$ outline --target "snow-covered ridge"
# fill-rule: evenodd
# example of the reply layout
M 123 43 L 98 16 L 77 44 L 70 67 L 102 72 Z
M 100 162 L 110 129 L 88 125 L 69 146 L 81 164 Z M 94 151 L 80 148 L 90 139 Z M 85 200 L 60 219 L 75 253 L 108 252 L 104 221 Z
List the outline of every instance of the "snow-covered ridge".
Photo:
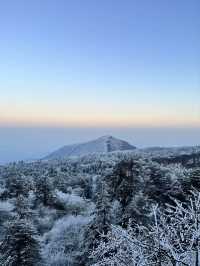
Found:
M 63 147 L 52 153 L 48 155 L 45 159 L 53 159 L 66 157 L 73 156 L 79 156 L 94 153 L 106 153 L 116 151 L 134 150 L 136 147 L 123 140 L 115 138 L 112 136 L 107 135 L 91 141 L 85 143 L 69 145 Z

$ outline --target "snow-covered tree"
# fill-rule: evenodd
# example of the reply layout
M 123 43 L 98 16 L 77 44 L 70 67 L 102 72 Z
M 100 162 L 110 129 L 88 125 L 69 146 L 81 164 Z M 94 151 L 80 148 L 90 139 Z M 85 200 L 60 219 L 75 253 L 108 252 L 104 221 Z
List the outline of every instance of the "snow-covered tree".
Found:
M 36 201 L 37 205 L 39 203 L 43 203 L 45 207 L 46 206 L 51 206 L 54 204 L 55 200 L 55 198 L 53 186 L 52 182 L 49 176 L 48 176 L 46 172 L 45 174 L 37 178 L 36 183 L 36 192 L 35 190 Z
M 2 197 L 7 198 L 12 198 L 17 197 L 20 195 L 22 195 L 27 196 L 31 185 L 27 177 L 20 173 L 10 173 L 6 179 L 5 190 L 2 196 Z
M 53 227 L 50 231 L 44 234 L 44 243 L 43 256 L 45 261 L 48 266 L 62 266 L 66 265 L 71 266 L 80 265 L 79 262 L 81 259 L 81 246 L 83 238 L 83 230 L 84 226 L 88 223 L 89 219 L 86 217 L 80 215 L 76 216 L 69 215 L 62 218 L 57 221 L 56 222 Z
M 31 203 L 29 198 L 27 197 L 22 196 L 24 195 L 20 195 L 15 199 L 14 203 L 15 207 L 14 209 L 14 212 L 16 212 L 20 219 L 24 219 L 26 218 L 30 219 L 33 214 L 33 212 L 30 208 Z
M 84 246 L 84 256 L 86 256 L 86 258 L 89 258 L 89 255 L 92 249 L 97 247 L 101 238 L 102 233 L 103 234 L 107 234 L 109 232 L 111 225 L 111 212 L 110 195 L 109 195 L 107 186 L 105 182 L 102 182 L 101 187 L 99 191 L 94 216 L 92 220 L 89 224 L 85 232 L 85 236 L 84 237 L 85 241 Z
M 200 263 L 199 253 L 200 245 L 200 192 L 195 190 L 191 191 L 191 195 L 185 203 L 175 200 L 175 205 L 168 205 L 168 207 L 164 214 L 161 217 L 160 227 L 162 227 L 164 232 L 163 237 L 163 246 L 168 249 L 170 256 L 173 257 L 174 261 L 180 261 L 186 265 L 193 265 L 198 266 Z
M 32 224 L 29 220 L 25 219 L 16 218 L 6 224 L 6 232 L 3 240 L 0 245 L 0 265 L 5 266 L 34 266 L 39 265 L 40 259 L 40 250 L 39 243 L 36 232 Z
M 92 253 L 92 257 L 96 259 L 96 263 L 95 266 L 112 265 L 128 265 L 132 266 L 155 265 L 160 266 L 164 265 L 183 266 L 181 265 L 190 266 L 199 266 L 200 232 L 200 193 L 197 191 L 193 191 L 185 204 L 174 199 L 174 205 L 167 205 L 164 210 L 160 209 L 155 205 L 153 209 L 153 223 L 148 226 L 132 225 L 126 230 L 112 225 L 112 231 L 106 235 L 102 235 L 101 239 L 104 238 Z

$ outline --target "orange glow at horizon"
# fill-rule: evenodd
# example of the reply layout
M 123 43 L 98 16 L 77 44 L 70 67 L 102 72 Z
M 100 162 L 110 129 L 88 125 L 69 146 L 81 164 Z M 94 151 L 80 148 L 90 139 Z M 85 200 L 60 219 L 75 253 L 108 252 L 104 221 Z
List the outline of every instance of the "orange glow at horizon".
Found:
M 132 127 L 130 126 L 147 127 L 162 126 L 171 127 L 169 126 L 175 127 L 179 126 L 190 127 L 200 127 L 200 116 L 196 114 L 189 112 L 186 115 L 181 112 L 176 112 L 173 110 L 164 111 L 156 112 L 153 110 L 144 110 L 140 112 L 138 109 L 134 110 L 127 110 L 123 111 L 106 109 L 102 112 L 96 110 L 92 110 L 85 108 L 83 109 L 84 111 L 77 110 L 72 112 L 66 108 L 62 108 L 58 109 L 56 107 L 48 108 L 40 108 L 36 109 L 28 108 L 14 108 L 15 110 L 7 111 L 10 109 L 6 108 L 0 107 L 0 125 L 7 126 L 45 126 L 66 127 L 75 126 L 88 127 L 92 126 L 97 127 L 102 127 L 106 126 L 115 127 Z

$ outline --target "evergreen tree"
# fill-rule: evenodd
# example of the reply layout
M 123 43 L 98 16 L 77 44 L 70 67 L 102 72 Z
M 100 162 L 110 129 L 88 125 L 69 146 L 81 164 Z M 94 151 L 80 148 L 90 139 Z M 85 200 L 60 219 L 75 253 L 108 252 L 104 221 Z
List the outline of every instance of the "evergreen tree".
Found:
M 140 177 L 142 170 L 142 165 L 139 161 L 135 160 L 129 160 L 127 161 L 123 161 L 118 164 L 115 168 L 112 175 L 107 176 L 106 180 L 107 180 L 112 198 L 112 200 L 114 199 L 118 200 L 121 204 L 123 211 L 124 211 L 126 207 L 130 202 L 132 200 L 132 196 L 140 190 L 141 186 L 141 177 Z
M 37 205 L 39 203 L 43 203 L 45 207 L 46 206 L 51 206 L 54 204 L 55 198 L 54 194 L 53 187 L 51 180 L 47 174 L 43 175 L 36 180 L 36 192 L 35 190 L 36 201 Z
M 110 195 L 109 195 L 107 186 L 105 182 L 102 182 L 100 191 L 99 191 L 97 200 L 96 207 L 93 220 L 90 223 L 87 229 L 86 230 L 84 238 L 85 239 L 84 248 L 84 255 L 86 259 L 86 264 L 87 266 L 90 260 L 89 258 L 90 254 L 90 253 L 93 249 L 97 247 L 99 243 L 102 238 L 102 236 L 106 235 L 109 231 L 111 227 L 111 210 Z
M 150 215 L 151 210 L 150 205 L 151 207 L 151 200 L 146 197 L 142 192 L 139 192 L 132 197 L 132 199 L 125 209 L 121 217 L 121 220 L 120 225 L 124 226 L 122 227 L 127 227 L 131 220 L 131 224 L 137 223 L 140 224 L 144 224 L 148 223 Z
M 17 197 L 20 195 L 22 195 L 27 196 L 28 194 L 29 189 L 29 185 L 26 179 L 26 177 L 21 174 L 18 173 L 14 174 L 15 173 L 11 174 L 7 177 L 6 182 L 5 190 L 4 194 L 4 198 L 12 198 Z
M 5 266 L 34 266 L 39 265 L 40 259 L 40 252 L 39 243 L 36 237 L 36 232 L 33 226 L 29 220 L 25 219 L 20 219 L 19 217 L 6 224 L 6 233 L 4 238 L 0 246 L 1 257 L 0 260 L 0 265 Z
M 14 211 L 16 212 L 20 219 L 26 219 L 24 218 L 28 219 L 32 218 L 33 212 L 30 208 L 30 203 L 29 199 L 24 197 L 23 195 L 19 195 L 16 199 L 15 202 L 15 206 Z
M 193 170 L 190 175 L 191 185 L 193 187 L 197 189 L 200 189 L 200 168 L 197 168 Z

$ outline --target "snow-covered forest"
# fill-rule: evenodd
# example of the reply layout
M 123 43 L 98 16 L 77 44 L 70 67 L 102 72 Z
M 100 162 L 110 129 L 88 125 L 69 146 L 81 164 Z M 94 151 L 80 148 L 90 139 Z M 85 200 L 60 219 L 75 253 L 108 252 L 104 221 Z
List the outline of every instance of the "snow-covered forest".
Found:
M 186 150 L 160 149 L 151 149 L 143 151 L 115 152 L 89 155 L 73 158 L 54 160 L 44 160 L 26 163 L 22 161 L 17 163 L 13 163 L 0 167 L 0 266 L 36 266 L 40 265 L 57 266 L 101 266 L 106 265 L 121 266 L 146 266 L 152 265 L 165 266 L 200 265 L 200 156 L 199 149 L 191 149 Z

